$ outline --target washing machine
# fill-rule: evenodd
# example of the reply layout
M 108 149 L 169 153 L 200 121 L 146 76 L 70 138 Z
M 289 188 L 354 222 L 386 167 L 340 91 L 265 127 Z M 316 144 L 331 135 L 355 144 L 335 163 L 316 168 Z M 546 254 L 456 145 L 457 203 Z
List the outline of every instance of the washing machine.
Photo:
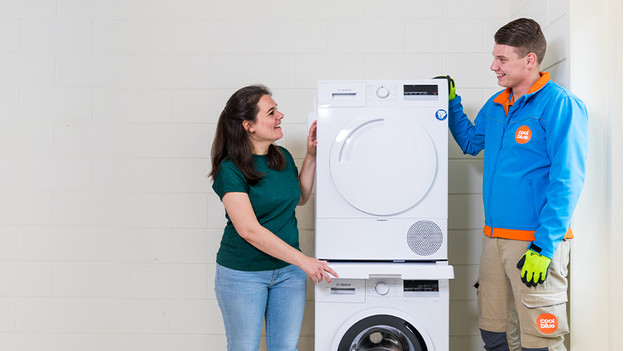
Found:
M 315 285 L 315 351 L 354 351 L 373 350 L 396 351 L 449 351 L 449 279 L 453 279 L 453 269 L 442 262 L 429 263 L 348 263 L 332 263 L 332 268 L 341 273 L 340 278 L 332 279 L 331 283 L 323 282 Z
M 430 261 L 447 260 L 448 164 L 448 89 L 446 80 L 369 80 L 365 81 L 319 81 L 316 100 L 317 138 L 316 257 L 329 260 Z

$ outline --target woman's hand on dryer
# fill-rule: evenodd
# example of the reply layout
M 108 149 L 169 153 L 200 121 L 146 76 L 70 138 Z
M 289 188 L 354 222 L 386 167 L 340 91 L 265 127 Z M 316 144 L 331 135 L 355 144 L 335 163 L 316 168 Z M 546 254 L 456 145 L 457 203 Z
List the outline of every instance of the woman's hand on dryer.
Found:
M 317 139 L 317 121 L 314 121 L 310 127 L 307 139 L 307 152 L 302 164 L 299 176 L 301 193 L 301 197 L 298 205 L 302 205 L 306 204 L 312 191 L 314 181 L 316 165 L 316 150 L 318 142 Z
M 335 277 L 338 277 L 338 275 L 329 265 L 328 261 L 319 260 L 312 257 L 304 256 L 303 262 L 299 266 L 313 281 L 314 283 L 318 283 L 324 281 L 331 282 L 331 278 L 330 274 Z
M 316 149 L 318 144 L 317 135 L 317 121 L 315 120 L 311 125 L 309 129 L 309 133 L 307 139 L 307 154 L 314 157 L 316 156 Z

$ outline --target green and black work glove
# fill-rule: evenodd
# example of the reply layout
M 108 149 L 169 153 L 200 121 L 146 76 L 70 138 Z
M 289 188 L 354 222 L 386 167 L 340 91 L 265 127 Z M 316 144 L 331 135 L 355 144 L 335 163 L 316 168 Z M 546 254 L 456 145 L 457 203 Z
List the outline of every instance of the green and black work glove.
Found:
M 520 259 L 517 264 L 517 268 L 521 269 L 521 280 L 528 287 L 535 287 L 539 284 L 543 283 L 547 277 L 549 267 L 551 263 L 551 259 L 540 254 L 537 252 L 542 250 L 533 244 L 530 247 L 527 251 Z
M 432 79 L 446 79 L 448 82 L 448 95 L 449 101 L 453 100 L 456 96 L 455 81 L 448 75 L 444 76 L 437 76 Z

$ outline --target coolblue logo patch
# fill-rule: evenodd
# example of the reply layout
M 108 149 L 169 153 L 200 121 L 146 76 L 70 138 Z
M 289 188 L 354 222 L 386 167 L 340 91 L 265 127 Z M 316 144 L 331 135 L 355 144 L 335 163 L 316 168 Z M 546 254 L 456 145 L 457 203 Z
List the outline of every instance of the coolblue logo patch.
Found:
M 436 111 L 435 115 L 436 119 L 440 120 L 441 121 L 445 120 L 447 118 L 447 114 L 446 110 L 442 109 L 440 109 Z

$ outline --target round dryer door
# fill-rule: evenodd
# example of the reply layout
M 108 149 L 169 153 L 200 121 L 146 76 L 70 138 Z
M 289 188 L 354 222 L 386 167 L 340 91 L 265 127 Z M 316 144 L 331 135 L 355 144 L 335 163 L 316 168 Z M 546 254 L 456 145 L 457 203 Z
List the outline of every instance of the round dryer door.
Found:
M 341 196 L 351 205 L 362 212 L 375 215 L 393 215 L 406 211 L 418 203 L 428 192 L 435 178 L 437 167 L 437 160 L 435 146 L 428 132 L 416 120 L 418 116 L 410 115 L 404 116 L 397 112 L 393 112 L 397 114 L 384 116 L 365 113 L 350 121 L 336 136 L 330 152 L 330 171 L 332 180 Z
M 427 351 L 426 345 L 420 334 L 412 325 L 400 318 L 390 315 L 374 315 L 361 320 L 348 329 L 341 341 L 338 347 L 338 351 Z

